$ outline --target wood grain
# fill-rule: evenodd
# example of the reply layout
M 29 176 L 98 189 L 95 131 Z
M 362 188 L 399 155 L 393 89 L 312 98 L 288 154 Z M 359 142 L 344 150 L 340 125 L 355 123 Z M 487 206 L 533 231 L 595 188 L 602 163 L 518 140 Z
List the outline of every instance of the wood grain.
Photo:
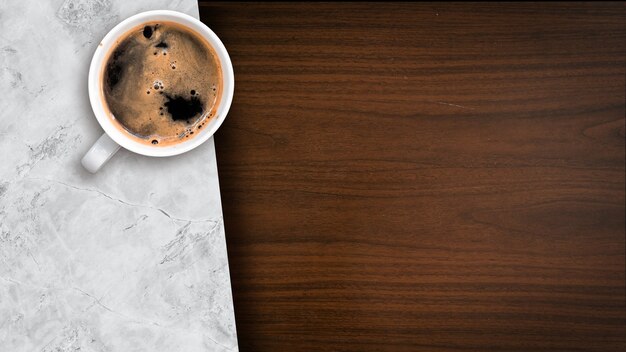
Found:
M 626 350 L 625 227 L 625 128 L 626 6 L 622 3 L 495 4 L 235 3 L 205 2 L 200 7 L 201 18 L 220 36 L 230 52 L 236 75 L 235 97 L 228 119 L 215 135 L 240 351 L 531 351 L 611 351 Z

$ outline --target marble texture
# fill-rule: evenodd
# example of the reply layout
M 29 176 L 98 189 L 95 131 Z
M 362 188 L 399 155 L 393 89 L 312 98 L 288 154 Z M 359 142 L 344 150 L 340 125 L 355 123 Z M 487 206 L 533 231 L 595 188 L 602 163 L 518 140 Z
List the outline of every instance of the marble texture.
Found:
M 89 63 L 96 46 L 107 31 L 127 16 L 150 9 L 173 9 L 198 17 L 196 0 L 169 1 L 165 0 L 64 0 L 36 1 L 4 0 L 0 5 L 0 351 L 56 352 L 77 351 L 231 351 L 238 350 L 213 139 L 191 152 L 171 158 L 153 158 L 140 156 L 122 149 L 95 175 L 82 169 L 80 159 L 102 132 L 89 107 L 86 84 Z

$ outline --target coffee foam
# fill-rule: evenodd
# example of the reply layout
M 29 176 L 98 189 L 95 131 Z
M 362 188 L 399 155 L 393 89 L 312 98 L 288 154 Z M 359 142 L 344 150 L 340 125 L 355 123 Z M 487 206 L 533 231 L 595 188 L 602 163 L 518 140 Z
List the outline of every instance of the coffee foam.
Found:
M 209 43 L 202 37 L 186 27 L 176 23 L 163 21 L 143 23 L 122 35 L 107 55 L 100 77 L 102 97 L 105 108 L 118 129 L 126 132 L 134 139 L 145 144 L 164 146 L 175 144 L 194 137 L 207 121 L 215 115 L 222 92 L 221 66 L 216 54 Z

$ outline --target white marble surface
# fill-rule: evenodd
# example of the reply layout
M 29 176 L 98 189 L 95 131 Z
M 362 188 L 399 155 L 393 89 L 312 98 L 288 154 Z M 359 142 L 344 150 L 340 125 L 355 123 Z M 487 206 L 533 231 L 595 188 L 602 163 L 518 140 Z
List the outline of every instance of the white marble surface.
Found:
M 212 140 L 192 152 L 172 158 L 148 158 L 122 150 L 94 176 L 80 166 L 80 159 L 102 132 L 89 107 L 86 85 L 89 61 L 99 41 L 110 28 L 126 17 L 150 9 L 173 9 L 198 17 L 196 0 L 62 0 L 40 1 L 4 0 L 0 4 L 0 351 L 79 351 L 210 351 L 237 350 L 236 335 L 214 147 Z

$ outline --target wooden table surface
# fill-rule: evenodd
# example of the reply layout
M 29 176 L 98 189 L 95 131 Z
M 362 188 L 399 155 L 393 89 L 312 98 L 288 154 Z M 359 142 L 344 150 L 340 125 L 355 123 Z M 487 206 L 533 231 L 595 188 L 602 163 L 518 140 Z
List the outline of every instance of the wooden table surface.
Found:
M 228 119 L 215 135 L 240 351 L 452 351 L 456 350 L 543 351 L 617 351 L 626 349 L 625 232 L 625 83 L 626 7 L 624 3 L 525 4 L 239 3 L 201 3 L 201 18 L 221 37 L 231 55 L 236 76 L 235 98 Z

